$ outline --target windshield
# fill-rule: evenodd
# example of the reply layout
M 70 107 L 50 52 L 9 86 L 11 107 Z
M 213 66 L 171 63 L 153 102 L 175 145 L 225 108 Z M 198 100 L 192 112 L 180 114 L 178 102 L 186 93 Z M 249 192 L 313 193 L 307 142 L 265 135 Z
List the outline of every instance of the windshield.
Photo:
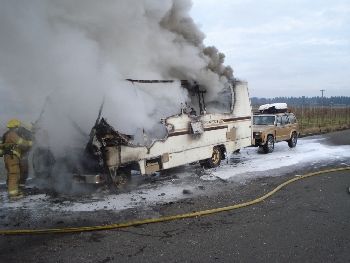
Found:
M 274 125 L 275 123 L 275 116 L 253 116 L 253 124 L 256 125 Z

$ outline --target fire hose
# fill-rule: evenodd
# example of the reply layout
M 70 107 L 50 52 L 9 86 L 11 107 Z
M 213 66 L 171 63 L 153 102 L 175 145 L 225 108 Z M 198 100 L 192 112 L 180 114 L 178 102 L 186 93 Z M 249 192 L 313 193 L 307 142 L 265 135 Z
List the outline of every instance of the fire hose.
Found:
M 190 218 L 205 216 L 233 210 L 246 207 L 263 202 L 265 200 L 273 195 L 280 190 L 288 185 L 301 180 L 312 177 L 334 172 L 350 170 L 350 167 L 346 167 L 342 168 L 338 168 L 319 171 L 297 176 L 293 178 L 282 183 L 269 192 L 264 195 L 253 200 L 238 204 L 217 208 L 206 210 L 198 211 L 187 213 L 161 217 L 157 218 L 152 218 L 127 222 L 104 225 L 59 228 L 37 229 L 0 230 L 0 235 L 22 235 L 45 234 L 68 233 L 84 232 L 93 231 L 109 230 L 143 225 L 148 224 L 158 223 Z

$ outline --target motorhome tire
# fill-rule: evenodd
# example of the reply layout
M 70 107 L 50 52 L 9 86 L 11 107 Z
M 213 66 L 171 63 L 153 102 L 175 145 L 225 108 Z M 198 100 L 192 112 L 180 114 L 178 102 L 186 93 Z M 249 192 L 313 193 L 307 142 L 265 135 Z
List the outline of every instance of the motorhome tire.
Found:
M 219 166 L 221 162 L 222 158 L 222 149 L 221 151 L 220 147 L 217 146 L 213 148 L 212 157 L 206 160 L 202 163 L 205 168 L 214 168 Z
M 272 153 L 274 149 L 274 137 L 272 135 L 268 135 L 266 143 L 264 144 L 262 148 L 263 148 L 264 153 Z

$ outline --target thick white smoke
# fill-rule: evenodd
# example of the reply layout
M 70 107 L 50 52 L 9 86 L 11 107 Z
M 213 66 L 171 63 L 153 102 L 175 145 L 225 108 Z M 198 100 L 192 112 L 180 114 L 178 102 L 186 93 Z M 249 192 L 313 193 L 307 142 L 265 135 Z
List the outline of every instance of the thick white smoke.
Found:
M 209 96 L 214 97 L 223 87 L 228 78 L 232 77 L 232 70 L 223 66 L 224 58 L 215 48 L 205 49 L 203 43 L 204 35 L 196 26 L 189 14 L 192 3 L 188 0 L 59 0 L 0 0 L 0 96 L 4 117 L 16 117 L 34 120 L 39 114 L 47 96 L 49 97 L 41 124 L 49 132 L 51 144 L 58 150 L 77 141 L 81 145 L 79 133 L 72 123 L 78 124 L 87 133 L 94 123 L 100 104 L 105 96 L 106 102 L 103 114 L 113 126 L 128 134 L 133 134 L 137 128 L 151 129 L 163 117 L 180 112 L 180 104 L 188 99 L 187 93 L 177 85 L 164 89 L 157 88 L 141 89 L 124 80 L 128 78 L 139 79 L 185 79 L 196 80 L 210 89 Z

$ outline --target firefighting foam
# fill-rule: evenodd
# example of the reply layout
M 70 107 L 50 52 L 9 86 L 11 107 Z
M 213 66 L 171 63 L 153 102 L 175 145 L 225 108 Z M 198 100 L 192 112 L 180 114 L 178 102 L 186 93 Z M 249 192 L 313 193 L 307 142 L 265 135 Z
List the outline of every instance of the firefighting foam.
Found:
M 19 1 L 1 0 L 0 19 L 0 95 L 2 106 L 2 120 L 15 117 L 34 122 L 44 107 L 44 112 L 37 124 L 49 134 L 49 144 L 56 153 L 65 153 L 67 147 L 82 146 L 96 118 L 101 103 L 105 97 L 103 115 L 115 128 L 126 134 L 135 134 L 139 129 L 152 130 L 159 122 L 160 118 L 179 113 L 181 104 L 189 100 L 188 92 L 180 87 L 179 80 L 185 79 L 194 80 L 205 85 L 208 90 L 208 100 L 215 100 L 232 76 L 232 68 L 223 66 L 225 56 L 213 47 L 205 47 L 203 43 L 205 36 L 199 29 L 189 14 L 192 4 L 190 0 L 113 0 L 101 2 L 92 0 L 63 1 L 43 0 L 25 0 Z M 124 80 L 128 78 L 145 79 L 173 79 L 178 81 L 163 90 L 159 88 L 142 89 L 131 83 Z

